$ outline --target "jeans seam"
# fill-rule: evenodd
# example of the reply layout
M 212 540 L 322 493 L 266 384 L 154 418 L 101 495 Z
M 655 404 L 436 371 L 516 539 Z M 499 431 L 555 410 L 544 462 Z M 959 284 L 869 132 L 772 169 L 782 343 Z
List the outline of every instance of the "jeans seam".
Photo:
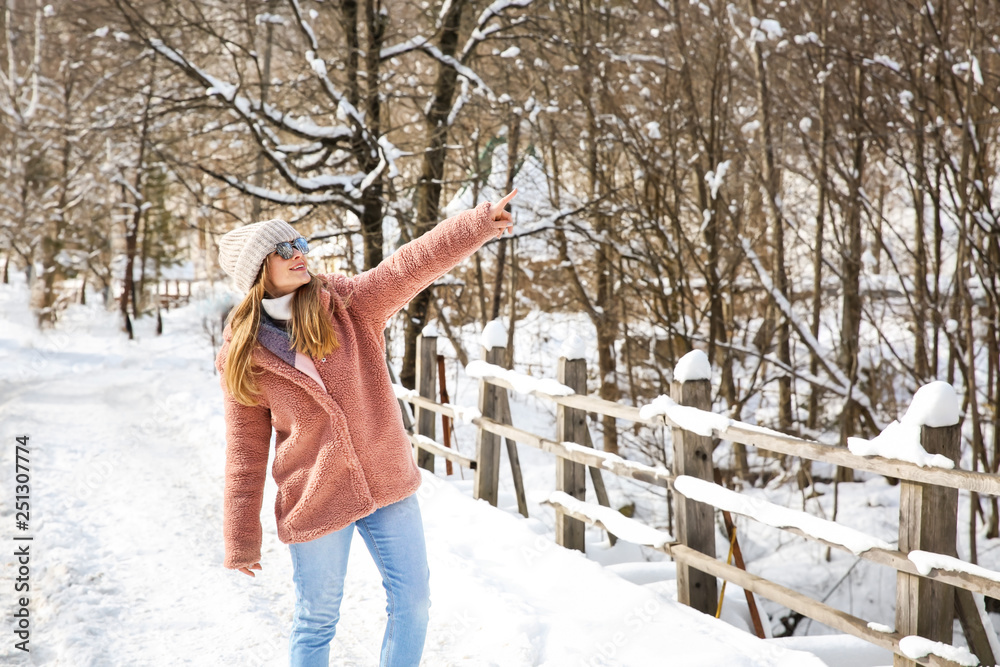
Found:
M 386 648 L 387 652 L 386 659 L 387 664 L 391 664 L 391 656 L 393 648 L 393 640 L 395 620 L 395 594 L 394 587 L 388 575 L 388 570 L 386 566 L 376 539 L 374 535 L 368 526 L 366 517 L 358 520 L 358 524 L 362 525 L 368 535 L 375 550 L 379 563 L 381 572 L 387 585 L 390 607 L 388 625 L 388 634 L 386 642 Z

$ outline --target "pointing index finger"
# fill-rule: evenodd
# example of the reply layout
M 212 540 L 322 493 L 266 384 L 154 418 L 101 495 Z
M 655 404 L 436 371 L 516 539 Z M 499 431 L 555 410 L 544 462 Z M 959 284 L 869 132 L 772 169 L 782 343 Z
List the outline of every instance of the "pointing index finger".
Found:
M 508 203 L 515 197 L 517 193 L 517 189 L 515 187 L 511 192 L 502 199 L 498 204 L 498 208 L 504 209 Z

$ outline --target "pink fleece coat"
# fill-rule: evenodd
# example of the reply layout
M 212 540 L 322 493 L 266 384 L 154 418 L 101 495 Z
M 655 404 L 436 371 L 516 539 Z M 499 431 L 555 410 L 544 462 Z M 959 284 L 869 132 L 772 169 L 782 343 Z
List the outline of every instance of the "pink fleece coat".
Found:
M 475 251 L 498 232 L 489 201 L 446 220 L 422 236 L 406 244 L 373 269 L 352 277 L 336 274 L 319 276 L 327 286 L 320 294 L 327 312 L 335 305 L 331 320 L 341 347 L 324 359 L 312 359 L 325 388 L 257 342 L 253 352 L 253 362 L 259 370 L 260 404 L 249 408 L 235 401 L 222 381 L 227 441 L 223 514 L 225 568 L 236 569 L 260 562 L 262 533 L 260 516 L 272 428 L 276 434 L 272 475 L 278 487 L 274 510 L 279 540 L 285 544 L 308 541 L 342 528 L 382 507 L 412 495 L 422 483 L 386 366 L 383 331 L 389 319 L 413 297 Z M 221 379 L 233 333 L 227 325 L 216 363 Z

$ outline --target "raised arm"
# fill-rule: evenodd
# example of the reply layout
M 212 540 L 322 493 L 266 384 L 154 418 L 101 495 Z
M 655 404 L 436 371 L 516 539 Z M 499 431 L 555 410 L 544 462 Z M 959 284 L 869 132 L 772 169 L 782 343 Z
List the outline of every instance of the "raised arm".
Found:
M 237 402 L 228 391 L 222 377 L 226 431 L 225 478 L 223 508 L 223 530 L 225 549 L 224 567 L 231 569 L 247 568 L 259 562 L 261 555 L 262 529 L 260 518 L 271 434 L 270 410 L 263 406 L 246 406 Z
M 472 254 L 488 240 L 510 230 L 511 218 L 503 209 L 517 191 L 515 191 L 496 204 L 485 202 L 475 208 L 464 211 L 437 224 L 433 229 L 403 245 L 377 266 L 352 278 L 352 305 L 361 316 L 383 327 L 387 321 L 418 293 Z

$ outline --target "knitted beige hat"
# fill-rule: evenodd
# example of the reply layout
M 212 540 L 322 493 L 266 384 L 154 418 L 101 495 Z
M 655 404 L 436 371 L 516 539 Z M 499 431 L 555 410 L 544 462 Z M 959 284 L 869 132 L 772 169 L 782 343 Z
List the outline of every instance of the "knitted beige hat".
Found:
M 275 251 L 276 244 L 285 241 L 291 242 L 298 238 L 301 234 L 285 221 L 280 219 L 273 219 L 239 227 L 223 235 L 219 241 L 219 262 L 224 271 L 233 278 L 238 288 L 245 294 L 249 292 L 253 285 L 263 262 L 270 253 Z

